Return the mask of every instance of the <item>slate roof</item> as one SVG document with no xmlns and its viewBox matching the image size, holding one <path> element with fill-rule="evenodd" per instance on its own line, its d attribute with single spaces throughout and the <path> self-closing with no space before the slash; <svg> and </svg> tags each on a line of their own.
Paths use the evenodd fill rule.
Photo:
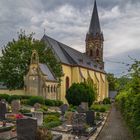
<svg viewBox="0 0 140 140">
<path fill-rule="evenodd" d="M 95 2 L 94 6 L 91 20 L 89 28 L 89 34 L 97 35 L 95 34 L 98 33 L 99 33 L 100 35 L 101 31 L 99 19 L 97 7 L 96 0 L 95 1 Z"/>
<path fill-rule="evenodd" d="M 52 38 L 46 35 L 44 35 L 42 39 L 46 44 L 46 47 L 50 47 L 60 62 L 66 64 L 74 66 L 79 66 L 84 67 L 95 70 L 102 72 L 106 72 L 103 70 L 102 70 L 99 68 L 97 63 L 93 61 L 84 53 L 82 53 L 64 44 L 59 42 Z"/>
<path fill-rule="evenodd" d="M 43 64 L 39 63 L 39 67 L 43 74 L 47 76 L 48 76 L 47 79 L 48 80 L 53 81 L 57 81 L 55 77 L 52 72 L 51 70 L 50 72 L 50 70 L 46 64 Z"/>
</svg>

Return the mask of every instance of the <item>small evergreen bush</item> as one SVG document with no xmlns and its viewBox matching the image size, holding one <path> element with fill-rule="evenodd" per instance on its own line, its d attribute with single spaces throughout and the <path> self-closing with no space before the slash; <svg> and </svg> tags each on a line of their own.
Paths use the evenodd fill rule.
<svg viewBox="0 0 140 140">
<path fill-rule="evenodd" d="M 6 94 L 0 94 L 0 99 L 5 99 L 7 102 L 10 95 Z"/>
<path fill-rule="evenodd" d="M 111 104 L 110 98 L 104 98 L 103 103 L 104 104 Z"/>
<path fill-rule="evenodd" d="M 59 121 L 59 117 L 58 117 L 55 115 L 46 115 L 48 116 L 44 117 L 44 123 L 46 124 L 50 122 L 57 121 Z"/>
<path fill-rule="evenodd" d="M 19 95 L 11 95 L 10 97 L 9 95 L 8 102 L 9 103 L 10 103 L 14 100 L 21 100 L 21 96 Z"/>
<path fill-rule="evenodd" d="M 29 105 L 33 106 L 36 102 L 37 103 L 44 105 L 45 103 L 45 101 L 43 97 L 39 96 L 32 96 L 28 101 L 28 105 Z"/>
<path fill-rule="evenodd" d="M 97 89 L 93 88 L 93 84 L 92 87 L 86 83 L 76 83 L 72 84 L 72 86 L 67 90 L 66 94 L 66 98 L 69 104 L 70 104 L 74 106 L 78 106 L 82 103 L 80 102 L 88 102 L 88 105 L 91 106 L 95 100 L 96 98 L 96 90 Z"/>
</svg>

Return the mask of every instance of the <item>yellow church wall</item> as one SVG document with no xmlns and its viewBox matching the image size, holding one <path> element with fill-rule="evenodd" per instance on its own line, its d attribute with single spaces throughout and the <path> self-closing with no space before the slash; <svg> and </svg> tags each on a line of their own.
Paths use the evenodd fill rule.
<svg viewBox="0 0 140 140">
<path fill-rule="evenodd" d="M 67 103 L 66 98 L 65 100 L 66 90 L 66 77 L 69 77 L 69 86 L 71 86 L 72 76 L 71 72 L 72 74 L 72 68 L 71 67 L 66 65 L 62 65 L 62 67 L 64 75 L 61 79 L 61 84 L 59 92 L 60 96 L 59 95 L 60 99 L 61 100 L 65 103 Z"/>
<path fill-rule="evenodd" d="M 97 92 L 98 96 L 97 97 L 97 101 L 101 101 L 106 97 L 108 97 L 108 83 L 106 79 L 106 74 L 101 73 L 96 71 L 91 70 L 81 67 L 73 67 L 68 65 L 64 65 L 63 63 L 62 67 L 64 75 L 61 79 L 61 85 L 59 91 L 59 99 L 61 100 L 65 103 L 67 103 L 66 98 L 65 100 L 66 90 L 66 77 L 69 77 L 69 88 L 72 84 L 73 83 L 78 83 L 83 82 L 84 78 L 86 81 L 89 76 L 93 79 L 94 84 L 96 84 L 97 88 Z"/>
<path fill-rule="evenodd" d="M 102 99 L 106 98 L 106 89 L 105 76 L 104 74 L 100 74 L 102 83 L 102 92 L 101 99 L 104 100 Z"/>
<path fill-rule="evenodd" d="M 95 85 L 96 85 L 97 91 L 97 100 L 98 102 L 99 94 L 99 82 L 96 76 L 94 71 L 90 70 L 89 69 L 89 73 L 92 78 Z"/>
<path fill-rule="evenodd" d="M 95 72 L 95 74 L 99 82 L 98 85 L 98 101 L 101 101 L 102 99 L 101 95 L 102 97 L 102 84 L 101 77 L 99 72 Z"/>
<path fill-rule="evenodd" d="M 71 75 L 72 79 L 72 83 L 79 83 L 81 81 L 80 78 L 79 71 L 79 67 L 72 67 L 72 71 Z"/>
</svg>

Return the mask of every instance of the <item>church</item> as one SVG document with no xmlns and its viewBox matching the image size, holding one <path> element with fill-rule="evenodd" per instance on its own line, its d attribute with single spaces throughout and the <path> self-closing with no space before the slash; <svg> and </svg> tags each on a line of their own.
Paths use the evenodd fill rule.
<svg viewBox="0 0 140 140">
<path fill-rule="evenodd" d="M 43 64 L 39 63 L 39 57 L 36 51 L 34 50 L 31 57 L 31 62 L 28 74 L 24 77 L 25 85 L 25 90 L 27 94 L 42 96 L 46 98 L 56 100 L 60 100 L 66 103 L 65 94 L 66 96 L 66 90 L 74 83 L 78 83 L 83 82 L 89 80 L 93 83 L 93 86 L 95 84 L 97 88 L 97 101 L 101 101 L 105 98 L 108 97 L 108 84 L 107 77 L 106 73 L 104 69 L 103 52 L 103 45 L 104 39 L 103 34 L 101 30 L 100 24 L 97 7 L 96 1 L 95 1 L 91 19 L 89 29 L 86 35 L 85 42 L 85 53 L 80 52 L 46 35 L 44 35 L 42 39 L 45 43 L 47 45 L 45 46 L 50 48 L 53 52 L 55 56 L 61 64 L 62 65 L 63 75 L 61 78 L 61 84 L 59 84 L 57 78 L 51 70 L 46 64 Z"/>
</svg>

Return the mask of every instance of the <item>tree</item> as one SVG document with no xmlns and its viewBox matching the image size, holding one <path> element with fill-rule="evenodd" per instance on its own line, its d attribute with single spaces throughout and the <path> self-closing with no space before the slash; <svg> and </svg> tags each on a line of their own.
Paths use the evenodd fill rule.
<svg viewBox="0 0 140 140">
<path fill-rule="evenodd" d="M 48 64 L 56 76 L 57 78 L 58 76 L 59 80 L 62 75 L 62 68 L 60 62 L 58 62 L 53 53 L 51 49 L 46 49 L 45 43 L 42 41 L 34 39 L 33 36 L 34 34 L 32 33 L 28 35 L 27 35 L 24 33 L 26 32 L 21 30 L 18 34 L 18 39 L 16 40 L 14 39 L 7 44 L 2 51 L 2 57 L 0 57 L 0 78 L 4 84 L 5 85 L 11 90 L 14 89 L 18 89 L 23 88 L 24 84 L 23 78 L 27 73 L 29 69 L 30 60 L 32 52 L 32 50 L 36 49 L 39 55 L 40 61 L 42 63 Z"/>
<path fill-rule="evenodd" d="M 95 100 L 96 98 L 96 91 L 95 87 L 94 89 L 89 85 L 85 83 L 76 83 L 72 84 L 72 86 L 67 90 L 66 94 L 66 98 L 69 104 L 76 106 L 80 105 L 82 101 L 83 102 L 88 102 L 88 105 L 91 106 Z"/>
<path fill-rule="evenodd" d="M 109 89 L 110 91 L 113 90 L 111 91 L 116 90 L 116 79 L 114 75 L 115 74 L 109 73 L 108 72 L 107 77 L 109 84 Z"/>
</svg>

